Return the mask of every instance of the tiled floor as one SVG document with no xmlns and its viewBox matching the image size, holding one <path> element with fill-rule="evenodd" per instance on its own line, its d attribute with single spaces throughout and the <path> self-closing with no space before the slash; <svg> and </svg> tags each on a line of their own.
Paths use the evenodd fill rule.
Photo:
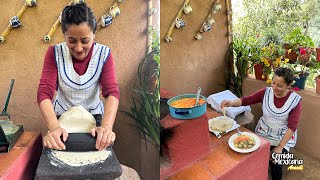
<svg viewBox="0 0 320 180">
<path fill-rule="evenodd" d="M 304 161 L 304 169 L 302 170 L 287 170 L 287 166 L 283 166 L 283 171 L 284 175 L 283 176 L 283 180 L 320 180 L 320 161 L 314 158 L 312 158 L 297 151 L 291 148 L 290 152 L 294 154 L 294 158 L 297 159 L 303 159 Z M 169 180 L 175 179 L 173 180 L 179 179 L 184 180 L 192 178 L 193 179 L 204 179 L 202 178 L 212 179 L 205 169 L 204 170 L 200 163 L 198 168 L 193 169 L 193 171 L 197 171 L 192 174 L 192 173 L 192 171 L 188 172 L 188 175 L 186 174 L 172 178 Z M 166 166 L 168 162 L 164 159 L 161 163 L 162 165 Z M 271 180 L 271 176 L 269 173 L 269 180 Z M 193 176 L 194 175 L 198 176 L 197 177 Z M 199 172 L 203 172 L 204 173 L 199 173 Z M 190 174 L 191 174 L 193 175 L 191 177 Z M 182 176 L 186 175 L 186 177 Z"/>
</svg>

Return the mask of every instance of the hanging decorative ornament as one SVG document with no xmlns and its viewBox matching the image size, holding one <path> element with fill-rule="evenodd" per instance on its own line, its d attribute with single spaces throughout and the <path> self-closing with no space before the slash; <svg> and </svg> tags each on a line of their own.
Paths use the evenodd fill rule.
<svg viewBox="0 0 320 180">
<path fill-rule="evenodd" d="M 195 37 L 195 39 L 200 40 L 202 39 L 202 37 L 201 33 L 198 33 Z"/>
<path fill-rule="evenodd" d="M 210 31 L 212 28 L 213 24 L 215 24 L 215 21 L 213 17 L 212 16 L 220 10 L 222 9 L 221 3 L 220 5 L 219 2 L 221 0 L 217 0 L 217 1 L 213 3 L 211 9 L 208 14 L 205 21 L 204 22 L 200 28 L 199 32 L 195 37 L 195 39 L 200 40 L 203 38 L 203 33 L 206 32 Z"/>
<path fill-rule="evenodd" d="M 177 18 L 176 21 L 175 25 L 177 29 L 178 28 L 181 28 L 185 26 L 185 23 L 183 19 L 181 19 Z"/>
<path fill-rule="evenodd" d="M 214 14 L 218 12 L 218 11 L 222 9 L 222 5 L 221 4 L 216 2 L 213 6 L 212 10 L 212 14 Z"/>
<path fill-rule="evenodd" d="M 151 16 L 156 13 L 157 13 L 157 9 L 153 7 L 154 8 L 150 8 L 148 12 L 148 15 Z"/>
<path fill-rule="evenodd" d="M 62 23 L 62 12 L 60 12 L 59 18 L 59 22 Z"/>
<path fill-rule="evenodd" d="M 190 14 L 192 11 L 192 7 L 189 5 L 185 4 L 185 6 L 183 10 L 184 13 L 186 14 Z"/>
<path fill-rule="evenodd" d="M 212 26 L 215 22 L 214 17 L 213 19 L 212 17 L 208 19 L 207 22 L 209 24 Z"/>
<path fill-rule="evenodd" d="M 168 36 L 165 38 L 166 43 L 167 42 L 172 42 L 172 38 Z"/>
<path fill-rule="evenodd" d="M 80 3 L 84 3 L 86 1 L 84 0 L 75 0 L 71 3 L 75 4 Z"/>
<path fill-rule="evenodd" d="M 26 5 L 30 7 L 34 6 L 38 5 L 37 4 L 36 0 L 26 0 Z"/>
<path fill-rule="evenodd" d="M 189 5 L 188 4 L 190 0 L 185 0 L 181 7 L 172 23 L 167 32 L 165 38 L 164 38 L 166 42 L 172 42 L 172 39 L 171 34 L 173 33 L 174 27 L 179 28 L 181 28 L 185 26 L 185 22 L 179 17 L 181 17 L 183 13 L 187 14 L 192 12 L 192 7 Z"/>
<path fill-rule="evenodd" d="M 110 7 L 105 15 L 102 16 L 98 24 L 97 25 L 96 32 L 102 27 L 106 27 L 111 25 L 115 18 L 116 17 L 120 15 L 121 11 L 119 7 L 118 8 L 119 3 L 123 3 L 125 1 L 123 0 L 115 0 L 115 2 Z"/>
<path fill-rule="evenodd" d="M 203 24 L 202 28 L 204 32 L 207 32 L 211 30 L 211 25 L 208 23 L 203 23 Z"/>
<path fill-rule="evenodd" d="M 16 28 L 21 26 L 21 23 L 18 17 L 17 16 L 13 16 L 10 20 L 10 23 L 13 28 Z"/>
<path fill-rule="evenodd" d="M 51 38 L 60 24 L 61 24 L 62 14 L 62 12 L 60 12 L 59 17 L 57 19 L 51 27 L 47 35 L 44 36 L 44 41 L 47 42 L 51 41 Z M 86 1 L 84 0 L 71 0 L 68 5 L 79 3 L 83 3 Z"/>
<path fill-rule="evenodd" d="M 9 24 L 3 33 L 1 34 L 0 39 L 0 43 L 2 43 L 6 40 L 5 39 L 11 31 L 13 28 L 17 28 L 21 26 L 22 25 L 20 20 L 22 17 L 27 8 L 30 7 L 36 6 L 37 4 L 36 0 L 26 0 L 24 4 L 20 10 L 19 11 L 17 15 L 12 17 L 9 22 Z"/>
<path fill-rule="evenodd" d="M 102 27 L 104 27 L 108 26 L 112 24 L 112 21 L 113 19 L 111 15 L 103 15 L 101 18 L 100 23 Z"/>
</svg>

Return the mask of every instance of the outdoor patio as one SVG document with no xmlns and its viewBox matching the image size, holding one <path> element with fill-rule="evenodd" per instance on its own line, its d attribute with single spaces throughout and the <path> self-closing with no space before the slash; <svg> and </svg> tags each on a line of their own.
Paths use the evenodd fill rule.
<svg viewBox="0 0 320 180">
<path fill-rule="evenodd" d="M 211 150 L 201 153 L 196 153 L 197 157 L 188 155 L 183 144 L 185 138 L 192 142 L 187 143 L 186 147 L 195 151 L 201 147 L 205 146 L 206 141 L 202 140 L 203 136 L 195 135 L 197 130 L 194 129 L 190 132 L 186 132 L 182 134 L 174 134 L 181 140 L 176 140 L 173 142 L 179 142 L 179 148 L 172 148 L 175 149 L 183 149 L 183 153 L 180 153 L 180 158 L 175 158 L 176 160 L 182 159 L 191 161 L 175 166 L 168 152 L 163 155 L 160 159 L 160 175 L 161 179 L 202 179 L 236 179 L 242 177 L 244 177 L 250 168 L 250 165 L 254 165 L 255 170 L 251 172 L 247 179 L 261 177 L 262 169 L 259 169 L 259 163 L 256 163 L 262 159 L 260 159 L 249 161 L 250 157 L 246 157 L 242 162 L 237 156 L 242 154 L 236 153 L 230 160 L 224 155 L 218 155 L 221 153 L 223 154 L 232 150 L 228 147 L 219 149 L 215 143 L 218 140 L 211 132 L 209 136 L 211 144 Z M 317 179 L 320 177 L 320 173 L 318 170 L 320 167 L 320 161 L 317 154 L 318 153 L 317 148 L 313 150 L 308 146 L 317 146 L 316 134 L 314 134 L 312 127 L 317 128 L 316 120 L 310 121 L 309 114 L 315 114 L 314 109 L 306 107 L 315 98 L 320 98 L 313 90 L 307 89 L 306 92 L 297 92 L 304 96 L 304 107 L 308 112 L 303 113 L 301 122 L 299 129 L 298 145 L 289 151 L 294 154 L 294 159 L 303 159 L 303 170 L 288 170 L 288 166 L 283 166 L 283 179 L 293 180 L 306 179 Z M 246 94 L 265 85 L 266 84 L 262 81 L 250 78 L 245 81 L 245 86 L 244 93 Z M 170 122 L 169 124 L 164 122 L 166 127 L 178 128 L 173 124 L 188 123 L 185 121 L 177 120 L 173 120 L 171 116 L 167 115 L 164 119 Z M 209 105 L 205 117 L 208 119 L 222 115 L 213 110 Z M 253 131 L 256 123 L 253 119 L 253 123 L 245 124 L 241 127 L 241 131 Z M 261 105 L 256 105 L 252 109 L 252 113 L 255 115 L 255 119 L 260 116 L 259 113 Z M 227 139 L 237 131 L 234 130 L 222 138 Z M 193 134 L 193 136 L 198 138 L 195 143 L 193 138 L 187 138 L 188 134 Z M 205 135 L 208 131 L 206 126 L 204 129 L 205 132 L 201 131 Z M 192 127 L 200 127 L 199 120 L 197 125 L 194 124 Z M 312 128 L 307 130 L 303 129 L 307 126 Z M 238 169 L 240 167 L 246 167 L 246 170 Z M 268 179 L 272 179 L 269 171 Z M 313 133 L 312 137 L 307 133 Z M 175 168 L 168 170 L 170 166 Z M 168 95 L 167 91 L 162 92 L 166 92 L 164 96 Z M 308 123 L 302 121 L 307 118 L 305 121 L 309 121 Z M 238 174 L 238 176 L 234 175 L 233 173 Z M 308 137 L 308 139 L 304 139 L 304 137 Z M 257 154 L 261 155 L 261 151 Z M 175 95 L 168 93 L 172 96 Z"/>
</svg>

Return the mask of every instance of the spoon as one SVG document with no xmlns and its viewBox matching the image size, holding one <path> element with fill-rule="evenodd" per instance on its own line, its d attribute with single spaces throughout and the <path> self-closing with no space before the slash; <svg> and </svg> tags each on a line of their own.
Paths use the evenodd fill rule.
<svg viewBox="0 0 320 180">
<path fill-rule="evenodd" d="M 237 130 L 237 135 L 239 136 L 243 133 L 238 129 L 240 128 L 236 128 Z"/>
<path fill-rule="evenodd" d="M 194 105 L 198 106 L 200 96 L 201 90 L 201 88 L 199 86 L 198 89 L 196 99 L 196 104 Z"/>
</svg>

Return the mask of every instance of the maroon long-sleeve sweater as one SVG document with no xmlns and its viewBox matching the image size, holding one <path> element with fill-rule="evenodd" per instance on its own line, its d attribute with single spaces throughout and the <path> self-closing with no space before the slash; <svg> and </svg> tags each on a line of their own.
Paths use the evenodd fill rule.
<svg viewBox="0 0 320 180">
<path fill-rule="evenodd" d="M 302 110 L 301 104 L 301 100 L 300 100 L 296 107 L 292 109 L 290 113 L 289 114 L 287 127 L 291 129 L 294 133 L 296 131 L 301 114 Z M 264 93 L 265 95 L 266 88 L 264 88 L 249 96 L 243 97 L 241 98 L 243 107 L 244 106 L 249 105 L 261 102 L 262 103 L 263 103 Z M 289 97 L 292 92 L 291 90 L 286 96 L 281 98 L 276 98 L 278 97 L 274 96 L 274 103 L 277 108 L 281 108 L 285 103 Z"/>
<path fill-rule="evenodd" d="M 39 105 L 43 100 L 48 99 L 52 100 L 56 89 L 57 89 L 57 82 L 58 72 L 56 63 L 54 55 L 54 47 L 50 46 L 47 51 L 45 57 L 43 67 L 42 74 L 39 85 L 37 95 L 37 101 Z M 102 94 L 105 98 L 111 95 L 119 99 L 120 97 L 119 89 L 115 75 L 114 60 L 111 51 L 104 66 L 99 80 L 102 90 Z M 73 57 L 72 58 L 74 68 L 78 75 L 83 75 L 86 71 L 92 55 L 94 43 L 87 56 L 84 60 L 79 60 Z"/>
</svg>

